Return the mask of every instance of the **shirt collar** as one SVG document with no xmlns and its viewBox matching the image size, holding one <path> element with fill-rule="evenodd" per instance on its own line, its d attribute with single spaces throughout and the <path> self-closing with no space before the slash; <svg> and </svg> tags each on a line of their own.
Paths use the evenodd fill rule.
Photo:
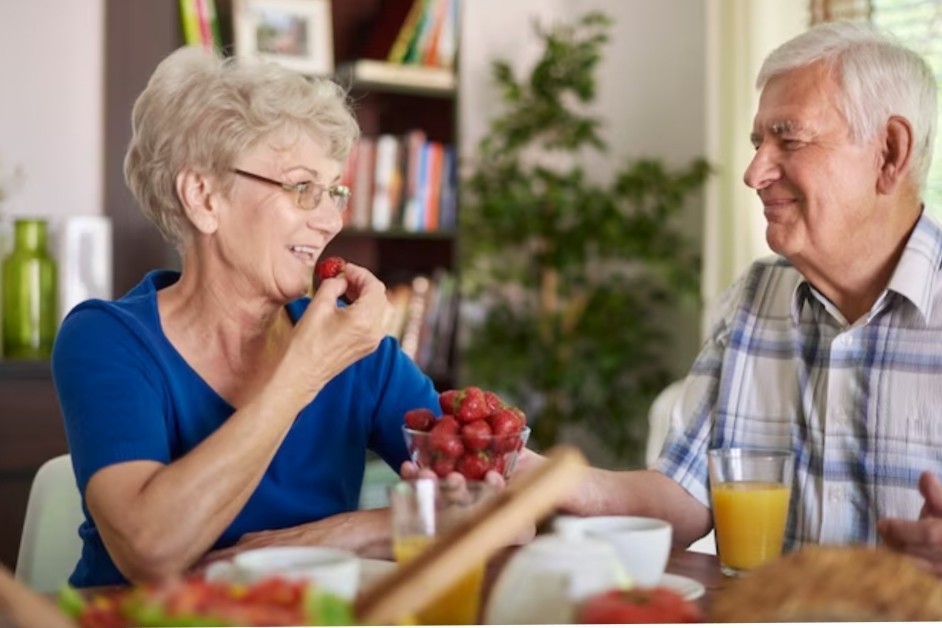
<svg viewBox="0 0 942 628">
<path fill-rule="evenodd" d="M 921 313 L 925 321 L 930 320 L 936 283 L 942 263 L 942 227 L 923 211 L 908 240 L 898 263 L 884 292 L 894 292 L 909 300 Z M 796 324 L 800 322 L 802 308 L 814 291 L 810 283 L 803 276 L 794 289 L 791 302 L 791 317 Z M 876 303 L 881 303 L 883 299 L 882 294 Z"/>
</svg>

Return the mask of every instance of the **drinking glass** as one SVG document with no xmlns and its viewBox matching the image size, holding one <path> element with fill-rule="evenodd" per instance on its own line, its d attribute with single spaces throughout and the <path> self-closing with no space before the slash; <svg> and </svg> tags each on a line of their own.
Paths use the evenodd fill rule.
<svg viewBox="0 0 942 628">
<path fill-rule="evenodd" d="M 708 465 L 718 554 L 721 570 L 728 575 L 737 575 L 764 564 L 781 555 L 788 515 L 793 469 L 793 455 L 790 451 L 740 448 L 712 449 L 708 453 Z"/>
<path fill-rule="evenodd" d="M 492 486 L 479 481 L 453 482 L 431 477 L 397 482 L 389 488 L 389 501 L 392 523 L 393 554 L 398 562 L 410 561 L 417 556 L 438 537 L 473 515 L 496 491 Z M 466 573 L 452 586 L 416 614 L 416 620 L 422 625 L 469 625 L 478 623 L 481 591 L 485 565 L 483 561 L 467 564 Z"/>
</svg>

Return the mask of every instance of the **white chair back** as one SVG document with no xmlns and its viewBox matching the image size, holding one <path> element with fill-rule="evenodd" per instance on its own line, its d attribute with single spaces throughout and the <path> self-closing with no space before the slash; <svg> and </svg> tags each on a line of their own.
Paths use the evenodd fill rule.
<svg viewBox="0 0 942 628">
<path fill-rule="evenodd" d="M 646 446 L 646 465 L 650 468 L 655 464 L 663 446 L 671 424 L 671 415 L 676 404 L 680 402 L 683 390 L 683 380 L 679 380 L 670 384 L 657 396 L 652 404 L 648 414 L 649 430 Z M 697 552 L 711 554 L 716 554 L 716 548 L 714 532 L 712 530 L 709 534 L 691 544 L 687 549 Z"/>
<path fill-rule="evenodd" d="M 82 543 L 77 531 L 84 518 L 70 455 L 61 455 L 46 462 L 38 470 L 31 486 L 15 572 L 17 578 L 35 590 L 45 593 L 55 592 L 66 583 L 80 556 Z"/>
</svg>

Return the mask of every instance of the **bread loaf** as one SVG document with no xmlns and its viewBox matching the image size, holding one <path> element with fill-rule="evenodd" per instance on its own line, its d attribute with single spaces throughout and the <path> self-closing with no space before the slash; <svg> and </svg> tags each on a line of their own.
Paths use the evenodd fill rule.
<svg viewBox="0 0 942 628">
<path fill-rule="evenodd" d="M 942 581 L 906 556 L 886 549 L 858 546 L 846 547 L 808 546 L 792 554 L 779 559 L 733 581 L 717 595 L 709 609 L 709 622 L 819 622 L 842 621 L 942 621 Z"/>
</svg>

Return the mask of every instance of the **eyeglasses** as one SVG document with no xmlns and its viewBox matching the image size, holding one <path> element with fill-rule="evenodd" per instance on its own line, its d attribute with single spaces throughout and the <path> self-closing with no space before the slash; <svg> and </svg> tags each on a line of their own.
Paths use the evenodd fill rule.
<svg viewBox="0 0 942 628">
<path fill-rule="evenodd" d="M 335 184 L 328 187 L 312 181 L 303 182 L 292 184 L 282 182 L 253 173 L 233 168 L 231 172 L 254 180 L 276 186 L 288 191 L 297 193 L 296 203 L 303 210 L 313 210 L 320 206 L 325 190 L 333 202 L 334 208 L 339 212 L 344 212 L 348 204 L 351 192 L 347 186 L 340 184 Z"/>
</svg>

